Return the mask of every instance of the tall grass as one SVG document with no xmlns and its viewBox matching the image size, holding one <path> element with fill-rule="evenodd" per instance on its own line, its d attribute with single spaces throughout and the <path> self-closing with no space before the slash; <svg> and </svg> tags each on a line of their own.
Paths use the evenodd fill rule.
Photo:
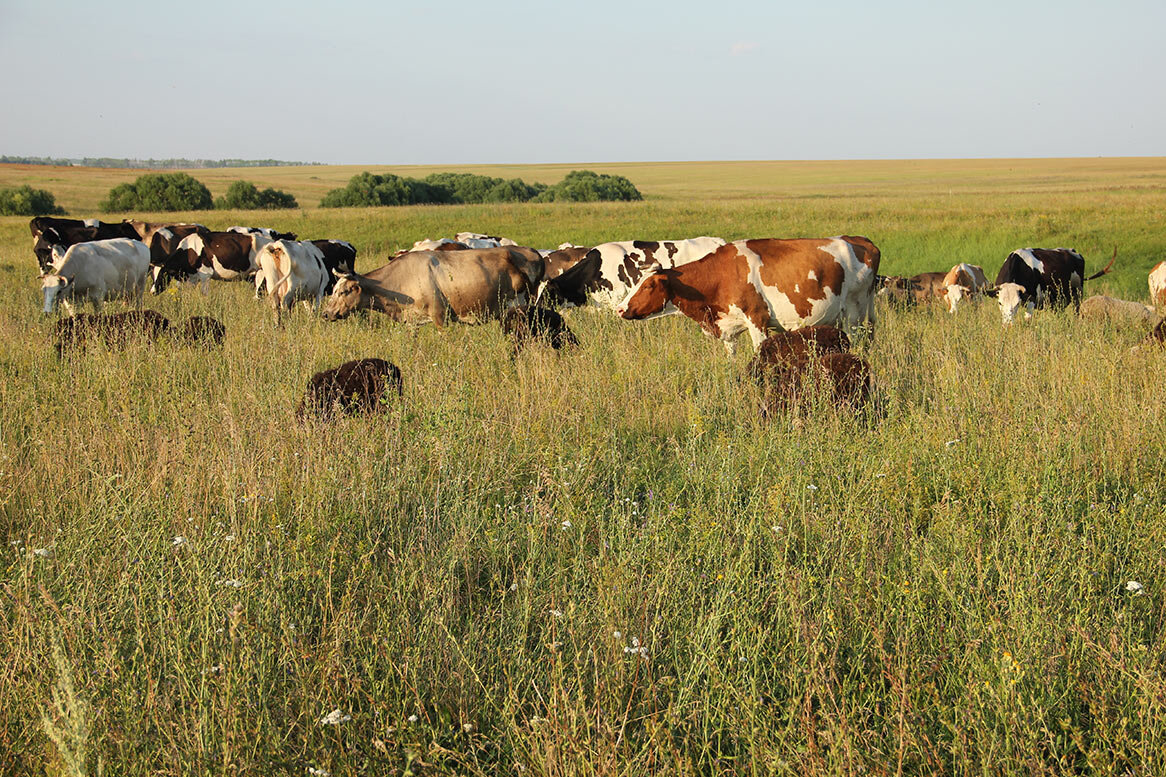
<svg viewBox="0 0 1166 777">
<path fill-rule="evenodd" d="M 3 220 L 0 233 L 0 640 L 0 772 L 18 774 L 364 773 L 563 774 L 1159 774 L 1166 771 L 1166 684 L 1162 627 L 1166 541 L 1161 350 L 1129 350 L 1144 335 L 1049 312 L 1005 331 L 992 307 L 882 315 L 875 340 L 864 344 L 886 412 L 881 418 L 815 411 L 761 421 L 756 390 L 741 378 L 747 353 L 733 359 L 683 317 L 636 324 L 581 310 L 568 317 L 584 345 L 572 355 L 533 351 L 512 362 L 498 326 L 405 329 L 375 315 L 328 324 L 298 309 L 280 330 L 242 284 L 149 299 L 166 316 L 215 315 L 229 328 L 225 350 L 209 353 L 165 342 L 55 359 L 37 303 L 33 259 L 20 221 Z M 1016 238 L 1048 214 L 1051 242 L 1092 235 L 1099 249 L 1133 232 L 1149 252 L 1157 238 L 1142 219 L 1161 194 L 1129 192 L 1038 202 L 1020 195 L 897 208 L 856 199 L 804 200 L 795 207 L 742 201 L 571 207 L 419 208 L 271 216 L 276 227 L 355 240 L 365 269 L 379 263 L 370 253 L 462 227 L 497 230 L 540 246 L 633 236 L 868 233 L 902 269 L 962 250 L 965 237 L 985 252 L 1041 241 Z M 299 426 L 292 413 L 311 372 L 363 355 L 390 358 L 405 374 L 404 399 L 382 416 Z M 1134 293 L 1136 273 L 1126 268 L 1112 285 Z"/>
</svg>

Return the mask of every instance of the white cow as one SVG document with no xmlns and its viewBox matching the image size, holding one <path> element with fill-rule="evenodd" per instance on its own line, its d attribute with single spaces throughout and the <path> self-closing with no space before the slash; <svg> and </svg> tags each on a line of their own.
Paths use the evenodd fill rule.
<svg viewBox="0 0 1166 777">
<path fill-rule="evenodd" d="M 415 242 L 409 251 L 428 251 L 437 250 L 439 246 L 449 244 L 456 244 L 461 242 L 447 238 L 434 239 L 426 239 Z"/>
<path fill-rule="evenodd" d="M 54 272 L 41 275 L 44 300 L 43 312 L 50 315 L 59 303 L 63 303 L 69 313 L 73 314 L 73 305 L 89 300 L 98 312 L 103 302 L 110 298 L 118 297 L 130 300 L 139 305 L 149 277 L 150 250 L 143 242 L 125 238 L 117 238 L 107 240 L 79 243 L 69 247 L 53 246 Z"/>
<path fill-rule="evenodd" d="M 1151 304 L 1162 306 L 1166 306 L 1166 260 L 1156 265 L 1150 272 L 1148 278 L 1148 282 L 1151 300 Z"/>
<path fill-rule="evenodd" d="M 462 232 L 455 235 L 455 239 L 470 248 L 479 249 L 519 245 L 514 241 L 506 237 L 491 236 L 479 233 L 467 232 Z"/>
<path fill-rule="evenodd" d="M 303 301 L 318 310 L 331 277 L 325 265 L 323 252 L 312 243 L 280 240 L 266 244 L 259 252 L 257 259 L 259 266 L 257 286 L 265 285 L 277 314 L 277 324 L 280 319 L 280 310 L 290 310 L 295 301 Z"/>
</svg>

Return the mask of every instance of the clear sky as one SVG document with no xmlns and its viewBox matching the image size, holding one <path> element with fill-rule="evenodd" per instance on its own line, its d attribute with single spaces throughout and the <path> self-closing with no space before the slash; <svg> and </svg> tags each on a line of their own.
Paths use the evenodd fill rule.
<svg viewBox="0 0 1166 777">
<path fill-rule="evenodd" d="M 0 0 L 0 153 L 43 156 L 266 158 L 333 163 L 488 163 L 694 160 L 1166 155 L 1166 0 L 988 0 L 960 3 L 895 0 L 756 0 L 529 2 L 514 0 L 288 0 L 183 3 L 57 0 Z"/>
</svg>

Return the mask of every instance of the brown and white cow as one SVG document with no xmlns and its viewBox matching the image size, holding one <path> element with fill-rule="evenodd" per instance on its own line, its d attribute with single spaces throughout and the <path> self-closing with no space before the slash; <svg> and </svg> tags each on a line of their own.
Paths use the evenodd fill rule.
<svg viewBox="0 0 1166 777">
<path fill-rule="evenodd" d="M 480 323 L 489 320 L 499 320 L 507 308 L 528 301 L 534 287 L 526 273 L 511 260 L 511 248 L 445 252 L 409 252 L 364 275 L 353 273 L 340 275 L 323 312 L 323 318 L 332 321 L 342 319 L 358 310 L 376 310 L 404 323 L 432 322 L 440 328 L 447 322 Z"/>
<path fill-rule="evenodd" d="M 706 333 L 721 340 L 732 354 L 736 335 L 747 331 L 756 350 L 772 327 L 794 330 L 817 323 L 847 328 L 874 321 L 874 290 L 880 257 L 879 249 L 866 237 L 841 236 L 817 239 L 767 239 L 741 240 L 724 246 L 697 261 L 669 269 L 658 269 L 647 275 L 617 308 L 618 315 L 631 321 L 667 314 L 671 306 L 697 322 Z"/>
<path fill-rule="evenodd" d="M 1166 260 L 1157 264 L 1150 272 L 1148 276 L 1148 281 L 1151 303 L 1158 306 L 1166 306 Z"/>
</svg>

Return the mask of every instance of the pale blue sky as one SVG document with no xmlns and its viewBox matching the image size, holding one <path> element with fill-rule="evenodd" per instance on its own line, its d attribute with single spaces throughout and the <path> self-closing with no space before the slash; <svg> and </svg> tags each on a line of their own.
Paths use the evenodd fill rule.
<svg viewBox="0 0 1166 777">
<path fill-rule="evenodd" d="M 0 0 L 0 153 L 51 156 L 269 158 L 336 163 L 488 163 L 735 159 L 827 159 L 1032 156 L 1166 155 L 1166 3 L 1161 0 L 915 2 L 708 0 L 652 3 L 610 0 L 575 3 L 462 0 L 395 2 L 81 2 L 73 0 Z"/>
</svg>

